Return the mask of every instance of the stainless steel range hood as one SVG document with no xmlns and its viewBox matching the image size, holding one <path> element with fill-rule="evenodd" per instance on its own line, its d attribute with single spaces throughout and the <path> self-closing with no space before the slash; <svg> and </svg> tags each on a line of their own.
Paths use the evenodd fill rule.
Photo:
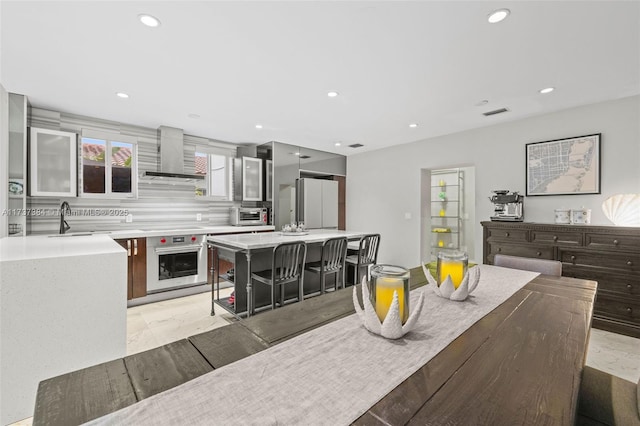
<svg viewBox="0 0 640 426">
<path fill-rule="evenodd" d="M 145 171 L 142 175 L 142 177 L 153 179 L 158 179 L 167 178 L 185 180 L 203 180 L 205 176 L 196 174 L 184 174 L 184 145 L 183 140 L 184 136 L 183 131 L 184 130 L 165 126 L 158 127 L 158 165 L 156 171 Z"/>
</svg>

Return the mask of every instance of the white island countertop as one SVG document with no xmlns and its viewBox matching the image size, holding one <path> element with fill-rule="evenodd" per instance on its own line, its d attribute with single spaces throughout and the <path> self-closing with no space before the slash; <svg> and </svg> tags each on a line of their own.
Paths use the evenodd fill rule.
<svg viewBox="0 0 640 426">
<path fill-rule="evenodd" d="M 39 382 L 47 378 L 126 356 L 127 251 L 107 235 L 89 235 L 85 236 L 44 236 L 10 237 L 0 239 L 0 375 L 2 379 L 2 390 L 0 394 L 0 424 L 7 424 L 32 416 Z"/>
<path fill-rule="evenodd" d="M 308 244 L 313 243 L 319 243 L 327 240 L 331 238 L 341 237 L 345 237 L 350 240 L 356 240 L 367 234 L 362 232 L 336 230 L 330 229 L 317 229 L 307 231 L 308 233 L 301 233 L 297 235 L 283 235 L 281 231 L 276 232 L 255 234 L 238 234 L 213 236 L 207 237 L 207 242 L 216 245 L 224 246 L 242 250 L 250 250 L 274 247 L 278 244 L 293 241 L 304 241 Z"/>
<path fill-rule="evenodd" d="M 0 262 L 42 259 L 77 256 L 85 256 L 107 254 L 125 252 L 123 248 L 107 235 L 101 234 L 96 235 L 78 236 L 37 236 L 4 238 L 0 239 Z"/>
</svg>

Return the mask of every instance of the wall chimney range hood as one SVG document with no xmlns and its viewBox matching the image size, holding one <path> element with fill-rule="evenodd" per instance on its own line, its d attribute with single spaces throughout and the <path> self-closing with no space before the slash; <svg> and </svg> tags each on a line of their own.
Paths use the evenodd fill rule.
<svg viewBox="0 0 640 426">
<path fill-rule="evenodd" d="M 184 174 L 184 146 L 183 139 L 184 137 L 183 130 L 166 126 L 160 126 L 158 129 L 158 159 L 158 171 L 147 171 L 143 172 L 142 177 L 153 179 L 177 179 L 189 181 L 192 180 L 203 180 L 206 176 L 195 174 Z"/>
</svg>

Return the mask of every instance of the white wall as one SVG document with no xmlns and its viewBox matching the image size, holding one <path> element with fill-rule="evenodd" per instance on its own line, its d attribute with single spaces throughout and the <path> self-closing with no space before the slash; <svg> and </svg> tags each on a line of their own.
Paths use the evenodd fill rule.
<svg viewBox="0 0 640 426">
<path fill-rule="evenodd" d="M 420 190 L 421 170 L 470 165 L 476 165 L 476 198 L 475 253 L 477 262 L 482 258 L 482 228 L 479 221 L 489 220 L 493 207 L 488 199 L 493 189 L 507 189 L 525 194 L 525 144 L 529 143 L 597 133 L 602 133 L 601 146 L 601 195 L 542 196 L 525 198 L 525 221 L 553 223 L 555 207 L 578 208 L 582 206 L 592 209 L 592 224 L 611 225 L 602 212 L 601 205 L 604 200 L 615 193 L 640 193 L 640 95 L 617 100 L 584 106 L 549 114 L 438 137 L 347 157 L 347 229 L 351 230 L 382 233 L 378 262 L 417 267 L 420 262 Z M 405 219 L 405 213 L 411 213 L 411 219 Z"/>
</svg>

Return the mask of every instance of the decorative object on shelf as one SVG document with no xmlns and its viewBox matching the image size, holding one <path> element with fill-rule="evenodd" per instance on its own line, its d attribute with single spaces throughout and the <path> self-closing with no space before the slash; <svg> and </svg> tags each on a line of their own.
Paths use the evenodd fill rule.
<svg viewBox="0 0 640 426">
<path fill-rule="evenodd" d="M 445 181 L 442 179 L 439 180 L 439 185 L 440 187 L 444 187 L 445 185 Z"/>
<path fill-rule="evenodd" d="M 440 255 L 445 253 L 441 252 L 438 256 L 438 263 L 436 276 L 441 277 L 446 274 L 445 280 L 435 280 L 425 265 L 425 262 L 422 262 L 423 271 L 427 280 L 431 285 L 433 290 L 438 296 L 455 301 L 464 301 L 477 287 L 480 277 L 480 270 L 477 266 L 467 269 L 466 266 L 468 261 L 465 253 L 460 259 L 441 259 Z M 442 268 L 442 261 L 451 262 Z M 460 280 L 457 285 L 455 283 L 459 278 Z M 460 271 L 464 271 L 461 276 Z"/>
<path fill-rule="evenodd" d="M 439 213 L 440 218 L 441 217 L 445 217 L 446 214 L 445 209 L 441 209 Z"/>
<path fill-rule="evenodd" d="M 526 144 L 526 196 L 547 195 L 600 194 L 600 143 L 601 133 L 583 136 Z M 559 168 L 555 165 L 564 165 Z"/>
<path fill-rule="evenodd" d="M 571 224 L 591 224 L 591 209 L 586 209 L 583 207 L 580 209 L 571 209 L 570 214 L 571 219 Z"/>
<path fill-rule="evenodd" d="M 19 179 L 11 178 L 9 179 L 8 188 L 9 196 L 12 197 L 22 196 L 24 193 L 24 183 L 23 179 Z"/>
<path fill-rule="evenodd" d="M 442 201 L 446 201 L 446 192 L 442 191 L 440 193 L 439 191 L 438 198 Z"/>
<path fill-rule="evenodd" d="M 610 197 L 602 203 L 602 208 L 604 213 L 607 218 L 617 226 L 640 226 L 640 194 L 617 194 Z"/>
<path fill-rule="evenodd" d="M 432 232 L 437 233 L 450 233 L 452 232 L 450 228 L 437 227 L 432 229 Z"/>
<path fill-rule="evenodd" d="M 443 246 L 444 248 L 444 242 L 443 240 L 439 240 L 438 243 L 438 247 L 442 248 Z"/>
<path fill-rule="evenodd" d="M 405 268 L 389 265 L 377 265 L 372 268 L 370 285 L 367 281 L 366 276 L 362 278 L 362 297 L 364 309 L 360 306 L 357 295 L 357 286 L 353 288 L 353 301 L 356 313 L 363 323 L 364 327 L 371 332 L 382 336 L 388 339 L 399 339 L 413 328 L 421 312 L 424 301 L 424 291 L 420 290 L 420 295 L 415 308 L 410 313 L 409 302 L 409 273 Z"/>
<path fill-rule="evenodd" d="M 571 222 L 570 213 L 570 209 L 566 209 L 562 208 L 563 209 L 556 209 L 554 210 L 555 216 L 555 223 L 558 224 L 570 224 Z"/>
</svg>

